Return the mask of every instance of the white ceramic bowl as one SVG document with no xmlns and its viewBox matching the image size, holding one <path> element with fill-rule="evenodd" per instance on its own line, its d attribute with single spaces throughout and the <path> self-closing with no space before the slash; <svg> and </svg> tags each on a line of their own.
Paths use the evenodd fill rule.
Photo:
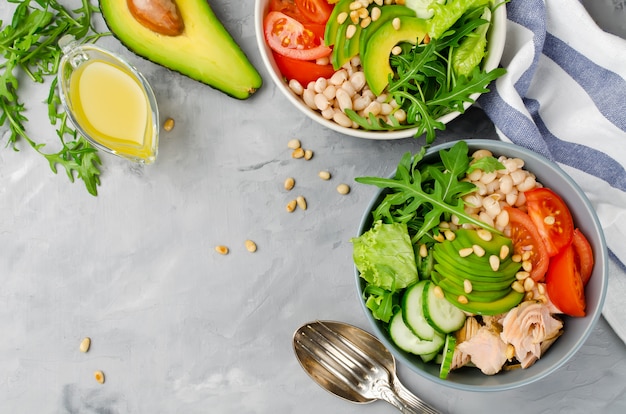
<svg viewBox="0 0 626 414">
<path fill-rule="evenodd" d="M 344 127 L 322 117 L 320 113 L 309 108 L 288 86 L 283 79 L 272 55 L 271 50 L 264 39 L 263 20 L 268 11 L 270 0 L 256 0 L 254 17 L 256 37 L 263 62 L 276 86 L 294 106 L 311 119 L 325 127 L 343 134 L 360 138 L 386 140 L 406 138 L 414 136 L 417 132 L 417 128 L 413 128 L 394 131 L 370 131 Z M 494 11 L 492 26 L 488 35 L 488 49 L 486 57 L 483 63 L 484 67 L 487 71 L 497 68 L 500 62 L 505 44 L 507 15 L 505 7 L 502 5 Z M 443 116 L 437 120 L 445 124 L 457 118 L 461 113 L 457 111 Z M 471 96 L 474 101 L 481 95 L 477 93 Z M 465 110 L 472 105 L 468 102 L 464 106 Z"/>
<path fill-rule="evenodd" d="M 432 363 L 424 363 L 420 357 L 402 351 L 391 341 L 381 323 L 374 319 L 362 300 L 363 308 L 377 337 L 387 346 L 400 363 L 405 364 L 417 373 L 437 383 L 454 388 L 469 391 L 499 391 L 527 385 L 551 374 L 568 361 L 580 348 L 589 336 L 601 314 L 606 293 L 608 278 L 608 253 L 601 225 L 589 200 L 576 182 L 557 165 L 538 154 L 516 145 L 494 140 L 477 140 L 468 141 L 470 153 L 480 148 L 489 149 L 495 156 L 519 157 L 525 161 L 525 169 L 536 174 L 537 180 L 547 187 L 555 189 L 568 205 L 573 216 L 575 225 L 585 234 L 593 248 L 595 262 L 592 275 L 585 289 L 587 306 L 587 316 L 580 318 L 564 317 L 564 332 L 539 360 L 529 368 L 504 371 L 492 376 L 483 375 L 478 369 L 466 368 L 451 372 L 446 380 L 439 379 L 439 365 Z M 380 190 L 366 208 L 359 228 L 358 235 L 368 230 L 372 223 L 371 211 L 375 209 L 384 196 L 384 191 Z M 426 162 L 438 159 L 438 151 L 450 147 L 455 143 L 451 142 L 429 148 L 424 159 Z M 362 298 L 364 283 L 355 267 L 358 294 Z"/>
</svg>

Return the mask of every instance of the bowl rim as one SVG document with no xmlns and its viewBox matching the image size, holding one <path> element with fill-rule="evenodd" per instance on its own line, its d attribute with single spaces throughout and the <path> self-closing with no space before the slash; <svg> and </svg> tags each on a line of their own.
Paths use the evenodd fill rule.
<svg viewBox="0 0 626 414">
<path fill-rule="evenodd" d="M 312 120 L 333 131 L 356 138 L 376 140 L 389 140 L 409 138 L 416 135 L 418 128 L 410 128 L 393 131 L 369 131 L 358 128 L 349 128 L 341 126 L 330 120 L 325 119 L 316 111 L 306 106 L 302 100 L 294 94 L 278 74 L 279 72 L 269 47 L 265 41 L 263 22 L 270 0 L 255 0 L 254 17 L 256 39 L 261 58 L 273 82 L 282 94 L 289 101 L 302 113 Z M 499 66 L 503 54 L 506 37 L 506 24 L 507 18 L 505 0 L 493 0 L 497 5 L 493 17 L 493 25 L 488 34 L 488 44 L 492 46 L 488 48 L 484 66 L 486 70 L 492 70 Z M 438 118 L 440 122 L 447 124 L 463 113 L 455 111 Z M 474 102 L 465 102 L 463 112 L 475 103 L 481 93 L 475 93 L 470 96 Z"/>
<path fill-rule="evenodd" d="M 466 140 L 471 150 L 485 148 L 497 155 L 505 155 L 510 156 L 511 151 L 516 152 L 521 159 L 527 156 L 553 169 L 569 184 L 571 188 L 584 204 L 584 209 L 590 213 L 591 225 L 599 240 L 599 248 L 594 248 L 595 263 L 601 267 L 602 280 L 600 284 L 600 294 L 595 306 L 587 309 L 588 325 L 581 337 L 577 338 L 572 347 L 554 363 L 541 371 L 524 378 L 506 383 L 485 385 L 475 385 L 457 382 L 446 379 L 442 379 L 418 367 L 393 344 L 382 330 L 378 322 L 373 318 L 362 297 L 363 291 L 363 283 L 358 270 L 354 264 L 354 269 L 358 300 L 377 338 L 383 342 L 398 361 L 412 371 L 438 384 L 458 390 L 478 392 L 488 392 L 509 390 L 531 384 L 550 375 L 564 365 L 579 350 L 589 337 L 602 313 L 608 286 L 608 250 L 603 230 L 596 212 L 587 196 L 575 180 L 557 164 L 538 153 L 512 143 L 498 140 L 481 139 Z M 357 235 L 362 234 L 366 226 L 371 223 L 370 213 L 374 208 L 385 189 L 378 189 L 370 201 L 359 223 Z M 448 149 L 458 141 L 450 141 L 429 148 L 426 152 L 425 157 L 431 156 L 443 149 Z M 489 377 L 498 379 L 502 374 L 497 374 Z M 389 177 L 395 175 L 395 171 Z"/>
</svg>

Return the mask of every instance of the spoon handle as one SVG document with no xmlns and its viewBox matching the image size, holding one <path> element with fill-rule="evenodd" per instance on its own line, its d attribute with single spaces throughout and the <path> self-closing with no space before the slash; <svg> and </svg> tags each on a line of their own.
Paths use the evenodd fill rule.
<svg viewBox="0 0 626 414">
<path fill-rule="evenodd" d="M 397 378 L 393 378 L 393 387 L 398 398 L 402 401 L 403 405 L 407 407 L 411 407 L 412 411 L 404 411 L 402 412 L 411 413 L 436 414 L 441 414 L 441 412 L 432 407 L 428 404 L 416 396 L 403 385 Z"/>
</svg>

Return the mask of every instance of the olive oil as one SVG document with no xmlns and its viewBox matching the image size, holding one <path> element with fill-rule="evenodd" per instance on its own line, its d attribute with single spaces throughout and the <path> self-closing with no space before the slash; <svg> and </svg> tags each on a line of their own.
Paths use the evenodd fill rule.
<svg viewBox="0 0 626 414">
<path fill-rule="evenodd" d="M 153 93 L 146 81 L 133 67 L 109 52 L 91 45 L 77 46 L 74 42 L 66 44 L 63 50 L 65 54 L 59 74 L 62 101 L 77 130 L 99 148 L 128 159 L 147 164 L 154 162 L 157 154 L 158 136 L 158 111 Z"/>
</svg>

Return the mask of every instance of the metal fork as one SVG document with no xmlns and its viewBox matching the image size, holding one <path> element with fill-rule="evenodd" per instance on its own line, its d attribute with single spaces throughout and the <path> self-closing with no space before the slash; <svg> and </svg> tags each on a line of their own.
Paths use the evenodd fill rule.
<svg viewBox="0 0 626 414">
<path fill-rule="evenodd" d="M 313 368 L 310 364 L 315 363 L 324 368 L 332 377 L 325 376 L 323 386 L 337 394 L 327 383 L 333 379 L 340 382 L 340 388 L 349 390 L 340 396 L 355 402 L 369 402 L 379 398 L 386 401 L 404 413 L 411 414 L 425 413 L 430 414 L 438 414 L 439 412 L 414 395 L 401 384 L 395 373 L 395 360 L 385 347 L 375 338 L 364 331 L 350 325 L 328 322 L 317 321 L 302 326 L 294 336 L 294 345 L 300 348 L 311 360 L 307 361 L 308 366 L 302 365 L 316 381 L 320 382 L 320 374 L 312 375 Z M 353 335 L 356 330 L 360 331 L 360 335 Z M 362 397 L 359 401 L 354 394 Z"/>
</svg>

